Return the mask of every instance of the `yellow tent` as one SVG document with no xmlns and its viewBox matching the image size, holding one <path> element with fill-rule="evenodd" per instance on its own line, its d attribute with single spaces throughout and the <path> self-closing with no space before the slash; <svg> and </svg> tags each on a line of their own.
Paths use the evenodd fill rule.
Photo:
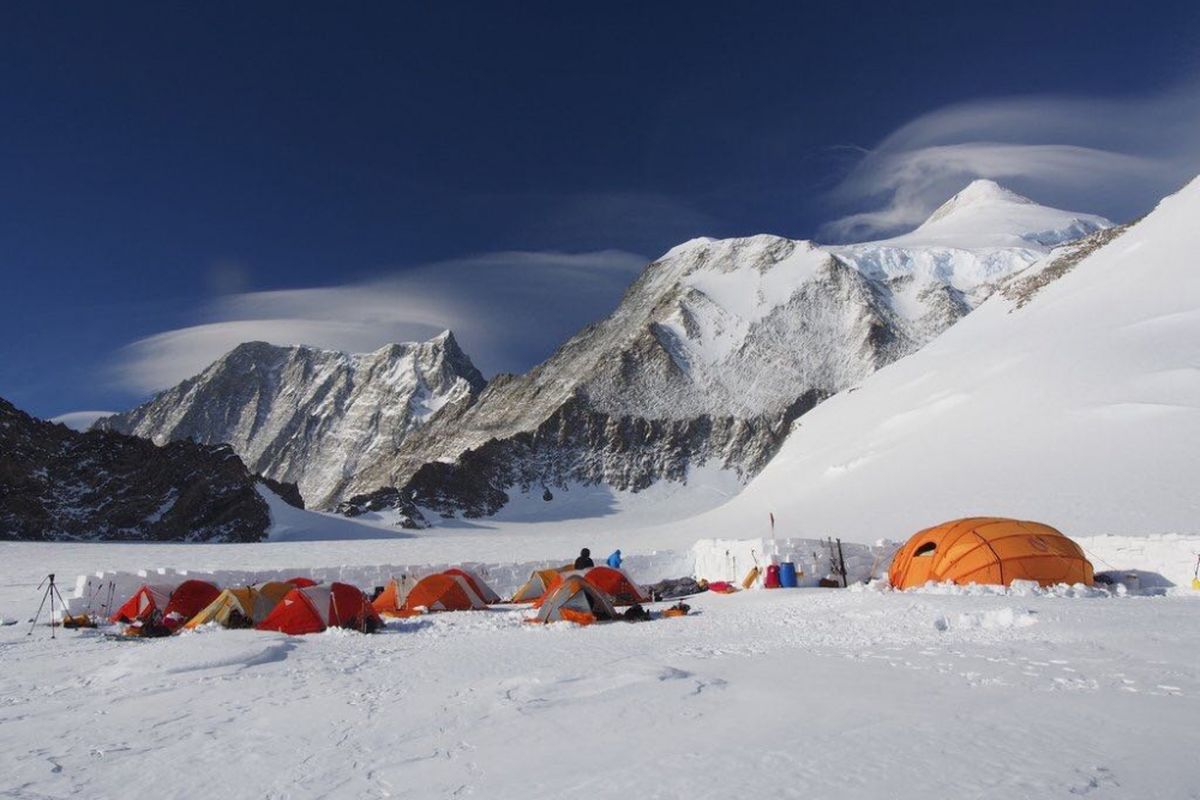
<svg viewBox="0 0 1200 800">
<path fill-rule="evenodd" d="M 531 576 L 514 594 L 509 602 L 516 603 L 534 602 L 543 596 L 547 592 L 551 585 L 559 576 L 560 569 L 551 569 L 534 570 Z"/>
<path fill-rule="evenodd" d="M 978 517 L 955 520 L 918 532 L 896 553 L 889 571 L 889 578 L 893 587 L 902 589 L 924 585 L 926 581 L 1007 585 L 1016 580 L 1031 580 L 1043 585 L 1062 583 L 1093 584 L 1093 567 L 1077 544 L 1057 530 L 1044 524 L 1003 518 Z"/>
<path fill-rule="evenodd" d="M 238 587 L 224 590 L 216 599 L 187 622 L 185 628 L 192 629 L 208 623 L 215 623 L 225 627 L 234 628 L 251 627 L 262 621 L 294 586 L 290 583 L 278 582 L 267 582 L 256 586 Z"/>
</svg>

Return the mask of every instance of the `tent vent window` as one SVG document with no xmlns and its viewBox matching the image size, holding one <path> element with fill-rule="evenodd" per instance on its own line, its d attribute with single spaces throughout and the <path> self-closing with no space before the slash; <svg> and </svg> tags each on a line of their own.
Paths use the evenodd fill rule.
<svg viewBox="0 0 1200 800">
<path fill-rule="evenodd" d="M 937 546 L 935 542 L 928 542 L 918 547 L 914 553 L 914 557 L 919 557 L 932 555 L 936 549 Z"/>
</svg>

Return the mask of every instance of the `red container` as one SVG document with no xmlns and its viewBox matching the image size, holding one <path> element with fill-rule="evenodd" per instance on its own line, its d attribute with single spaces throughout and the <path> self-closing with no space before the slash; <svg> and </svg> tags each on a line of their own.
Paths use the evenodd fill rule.
<svg viewBox="0 0 1200 800">
<path fill-rule="evenodd" d="M 764 584 L 764 588 L 770 589 L 775 588 L 780 588 L 780 569 L 778 565 L 771 564 L 767 566 Z"/>
</svg>

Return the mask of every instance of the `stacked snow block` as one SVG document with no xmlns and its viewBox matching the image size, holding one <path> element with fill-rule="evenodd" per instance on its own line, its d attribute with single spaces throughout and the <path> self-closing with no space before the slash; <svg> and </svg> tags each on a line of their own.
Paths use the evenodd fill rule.
<svg viewBox="0 0 1200 800">
<path fill-rule="evenodd" d="M 828 545 L 820 539 L 789 538 L 785 539 L 760 538 L 756 539 L 701 539 L 692 548 L 694 576 L 712 581 L 740 582 L 756 563 L 763 568 L 772 563 L 793 562 L 802 576 L 798 582 L 799 587 L 816 586 L 819 580 L 834 572 Z M 842 542 L 842 549 L 849 583 L 885 577 L 893 555 L 901 544 L 895 542 L 881 541 L 873 545 Z"/>
<path fill-rule="evenodd" d="M 288 580 L 295 577 L 306 577 L 325 583 L 340 582 L 356 586 L 368 592 L 374 587 L 386 585 L 391 578 L 407 574 L 417 579 L 455 567 L 462 567 L 479 575 L 502 597 L 510 597 L 534 570 L 561 567 L 572 561 L 575 555 L 570 552 L 557 561 L 531 561 L 516 563 L 491 563 L 475 562 L 396 565 L 352 565 L 249 570 L 220 570 L 208 571 L 162 568 L 127 571 L 102 571 L 77 577 L 74 591 L 68 599 L 70 613 L 105 612 L 111 595 L 113 605 L 119 605 L 145 583 L 173 586 L 193 578 L 209 581 L 222 588 Z M 651 583 L 665 577 L 680 577 L 691 574 L 692 559 L 689 552 L 656 551 L 649 554 L 629 556 L 622 565 L 635 581 Z"/>
</svg>

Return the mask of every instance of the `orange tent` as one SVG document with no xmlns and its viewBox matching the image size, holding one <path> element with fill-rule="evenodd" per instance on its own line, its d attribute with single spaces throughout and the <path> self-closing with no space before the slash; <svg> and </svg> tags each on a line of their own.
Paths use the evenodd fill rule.
<svg viewBox="0 0 1200 800">
<path fill-rule="evenodd" d="M 402 591 L 396 579 L 390 580 L 384 591 L 373 603 L 374 610 L 385 616 L 404 618 L 427 612 L 486 609 L 487 605 L 476 593 L 467 580 L 458 575 L 440 573 L 427 576 L 418 581 L 400 603 Z"/>
<path fill-rule="evenodd" d="M 624 606 L 650 602 L 648 594 L 640 587 L 622 570 L 606 566 L 596 566 L 586 570 L 557 573 L 545 593 L 534 602 L 534 607 L 540 607 L 557 587 L 562 585 L 568 577 L 576 576 L 584 578 L 588 583 L 608 596 L 613 605 Z"/>
<path fill-rule="evenodd" d="M 546 594 L 550 587 L 559 577 L 560 570 L 551 568 L 534 571 L 531 576 L 514 594 L 510 602 L 517 603 L 534 602 Z"/>
<path fill-rule="evenodd" d="M 537 623 L 545 623 L 564 621 L 585 625 L 601 620 L 615 620 L 619 615 L 606 595 L 579 575 L 572 575 L 567 577 L 554 589 L 545 598 L 537 615 L 526 621 Z"/>
<path fill-rule="evenodd" d="M 1003 518 L 979 517 L 951 521 L 916 533 L 896 554 L 888 571 L 892 587 L 903 589 L 924 585 L 927 581 L 1008 585 L 1015 580 L 1032 580 L 1044 586 L 1059 583 L 1093 583 L 1093 567 L 1077 544 L 1057 530 L 1044 524 Z"/>
<path fill-rule="evenodd" d="M 109 618 L 111 622 L 133 623 L 148 620 L 157 612 L 161 613 L 169 603 L 171 595 L 175 587 L 166 585 L 156 585 L 144 584 Z"/>
<path fill-rule="evenodd" d="M 614 606 L 624 606 L 650 602 L 650 596 L 622 570 L 617 568 L 602 565 L 588 569 L 584 574 L 584 578 L 591 584 L 609 596 Z"/>
<path fill-rule="evenodd" d="M 456 575 L 462 578 L 470 585 L 472 589 L 481 600 L 488 605 L 500 603 L 501 599 L 492 588 L 477 575 L 474 572 L 458 567 L 445 570 L 443 574 L 450 575 Z"/>
<path fill-rule="evenodd" d="M 295 588 L 288 592 L 262 622 L 255 626 L 258 630 L 278 631 L 294 635 L 320 632 L 332 627 L 338 627 L 358 630 L 370 633 L 383 624 L 362 591 L 345 583 L 334 582 L 329 584 Z"/>
</svg>

